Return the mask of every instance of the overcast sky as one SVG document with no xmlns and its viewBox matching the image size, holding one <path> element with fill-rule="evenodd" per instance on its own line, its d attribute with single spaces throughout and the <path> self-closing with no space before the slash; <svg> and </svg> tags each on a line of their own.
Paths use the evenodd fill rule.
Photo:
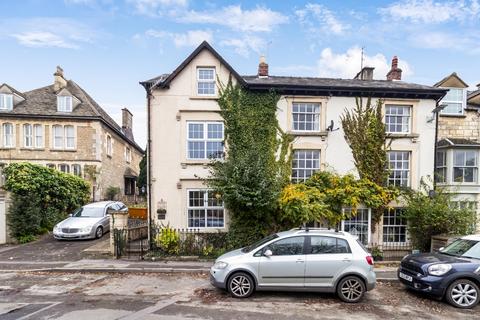
<svg viewBox="0 0 480 320">
<path fill-rule="evenodd" d="M 455 70 L 472 88 L 480 81 L 480 4 L 479 0 L 449 1 L 411 0 L 403 1 L 242 1 L 129 0 L 0 0 L 0 83 L 6 82 L 22 92 L 51 84 L 56 65 L 62 66 L 66 77 L 77 82 L 120 123 L 122 107 L 128 107 L 134 115 L 134 132 L 137 142 L 144 147 L 146 142 L 145 92 L 138 82 L 171 71 L 203 40 L 209 41 L 240 74 L 256 74 L 259 55 L 266 54 L 271 74 L 352 78 L 360 69 L 361 47 L 365 52 L 365 64 L 375 68 L 374 78 L 384 79 L 393 55 L 399 56 L 404 81 L 431 85 Z"/>
</svg>

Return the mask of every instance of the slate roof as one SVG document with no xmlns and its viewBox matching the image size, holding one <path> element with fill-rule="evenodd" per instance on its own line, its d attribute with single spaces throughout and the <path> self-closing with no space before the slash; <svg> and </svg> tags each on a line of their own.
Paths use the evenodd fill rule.
<svg viewBox="0 0 480 320">
<path fill-rule="evenodd" d="M 446 148 L 461 147 L 480 148 L 480 143 L 476 141 L 471 140 L 462 138 L 446 138 L 437 142 L 437 147 L 440 148 Z"/>
<path fill-rule="evenodd" d="M 116 133 L 124 140 L 138 150 L 143 153 L 143 149 L 131 138 L 126 135 L 121 128 L 95 100 L 91 97 L 77 84 L 73 80 L 68 80 L 65 89 L 69 91 L 73 96 L 81 101 L 71 112 L 59 112 L 57 109 L 57 96 L 53 85 L 43 87 L 22 93 L 24 100 L 14 106 L 13 110 L 9 111 L 1 111 L 0 115 L 7 117 L 52 118 L 71 119 L 88 119 L 101 121 Z"/>
</svg>

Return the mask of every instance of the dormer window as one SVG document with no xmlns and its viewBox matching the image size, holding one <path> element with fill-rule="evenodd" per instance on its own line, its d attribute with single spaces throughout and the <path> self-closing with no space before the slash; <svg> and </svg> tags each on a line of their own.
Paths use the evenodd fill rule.
<svg viewBox="0 0 480 320">
<path fill-rule="evenodd" d="M 198 95 L 207 96 L 214 96 L 215 94 L 215 68 L 198 68 L 197 71 L 197 93 Z"/>
<path fill-rule="evenodd" d="M 13 95 L 11 94 L 0 93 L 0 110 L 4 110 L 11 111 L 13 108 Z"/>
<path fill-rule="evenodd" d="M 59 112 L 71 112 L 72 110 L 72 96 L 57 96 L 57 107 Z"/>
<path fill-rule="evenodd" d="M 448 88 L 449 90 L 446 95 L 441 101 L 441 104 L 445 104 L 446 106 L 441 112 L 441 114 L 448 115 L 463 115 L 463 111 L 466 105 L 466 90 L 462 88 Z"/>
</svg>

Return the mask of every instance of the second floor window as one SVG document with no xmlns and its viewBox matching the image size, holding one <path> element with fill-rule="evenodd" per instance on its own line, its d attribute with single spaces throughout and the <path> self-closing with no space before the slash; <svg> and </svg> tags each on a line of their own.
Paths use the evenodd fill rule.
<svg viewBox="0 0 480 320">
<path fill-rule="evenodd" d="M 106 151 L 108 156 L 112 156 L 113 149 L 112 146 L 112 138 L 109 136 L 107 136 Z"/>
<path fill-rule="evenodd" d="M 446 182 L 447 170 L 447 163 L 446 158 L 447 160 L 447 155 L 446 151 L 438 151 L 436 155 L 436 160 L 435 177 L 434 177 L 436 182 L 440 183 L 444 183 Z"/>
<path fill-rule="evenodd" d="M 292 163 L 292 182 L 297 183 L 306 181 L 309 178 L 317 171 L 320 170 L 320 150 L 294 150 L 294 153 Z"/>
<path fill-rule="evenodd" d="M 75 149 L 75 131 L 74 126 L 69 125 L 63 126 L 59 125 L 55 125 L 52 127 L 53 135 L 53 149 Z"/>
<path fill-rule="evenodd" d="M 40 148 L 44 147 L 43 129 L 43 125 L 39 124 L 35 124 L 33 128 L 34 130 L 34 139 L 35 147 Z"/>
<path fill-rule="evenodd" d="M 316 103 L 293 103 L 292 107 L 293 125 L 293 131 L 320 131 L 320 104 Z"/>
<path fill-rule="evenodd" d="M 72 110 L 72 96 L 57 96 L 57 110 L 60 112 L 71 112 Z"/>
<path fill-rule="evenodd" d="M 476 150 L 454 150 L 453 181 L 456 182 L 477 182 L 478 168 L 478 156 Z"/>
<path fill-rule="evenodd" d="M 223 158 L 223 153 L 224 149 L 223 146 L 224 132 L 223 123 L 219 122 L 190 122 L 186 124 L 188 128 L 187 137 L 187 159 L 219 159 Z"/>
<path fill-rule="evenodd" d="M 215 95 L 215 68 L 198 68 L 197 71 L 197 94 L 200 95 L 204 95 L 211 96 Z"/>
<path fill-rule="evenodd" d="M 23 127 L 24 146 L 24 147 L 29 148 L 33 147 L 33 138 L 32 125 L 30 124 L 24 124 Z"/>
<path fill-rule="evenodd" d="M 410 133 L 410 127 L 411 117 L 410 113 L 411 107 L 402 105 L 385 105 L 385 117 L 386 133 Z"/>
<path fill-rule="evenodd" d="M 125 147 L 125 161 L 128 163 L 132 162 L 131 161 L 131 149 L 127 147 Z"/>
<path fill-rule="evenodd" d="M 7 94 L 1 93 L 0 96 L 0 110 L 7 110 L 9 111 L 13 109 L 13 95 L 11 94 Z"/>
<path fill-rule="evenodd" d="M 410 152 L 406 151 L 389 151 L 388 154 L 389 166 L 390 174 L 388 180 L 388 184 L 393 186 L 402 187 L 408 187 L 410 183 Z"/>
<path fill-rule="evenodd" d="M 3 146 L 8 148 L 13 147 L 14 147 L 14 127 L 12 123 L 5 123 L 2 125 L 3 141 Z"/>
<path fill-rule="evenodd" d="M 454 115 L 462 115 L 466 102 L 466 93 L 465 89 L 459 88 L 450 88 L 445 97 L 441 100 L 441 104 L 446 104 L 446 106 L 441 112 L 441 114 Z"/>
</svg>

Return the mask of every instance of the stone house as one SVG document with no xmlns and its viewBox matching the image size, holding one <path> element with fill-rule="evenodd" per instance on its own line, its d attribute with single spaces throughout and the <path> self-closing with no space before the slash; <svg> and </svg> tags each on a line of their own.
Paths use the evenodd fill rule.
<svg viewBox="0 0 480 320">
<path fill-rule="evenodd" d="M 92 200 L 98 201 L 107 198 L 106 191 L 111 186 L 120 188 L 119 199 L 132 200 L 136 193 L 136 178 L 139 172 L 139 164 L 144 152 L 134 140 L 132 129 L 132 115 L 128 109 L 123 109 L 123 122 L 121 127 L 74 81 L 65 79 L 62 68 L 57 67 L 53 84 L 25 92 L 20 92 L 6 84 L 0 85 L 0 166 L 15 162 L 30 162 L 43 165 L 85 178 L 92 183 Z"/>
<path fill-rule="evenodd" d="M 422 85 L 403 82 L 396 56 L 392 62 L 392 67 L 385 80 L 373 80 L 373 68 L 364 67 L 354 79 L 336 79 L 278 76 L 268 74 L 268 65 L 262 57 L 256 75 L 240 76 L 208 42 L 204 42 L 171 73 L 141 82 L 147 93 L 149 156 L 149 210 L 153 220 L 179 228 L 199 228 L 203 231 L 227 230 L 228 226 L 228 213 L 224 210 L 223 203 L 204 184 L 200 178 L 208 177 L 208 164 L 211 158 L 222 156 L 225 150 L 223 124 L 218 103 L 218 81 L 226 83 L 230 76 L 247 90 L 262 92 L 273 89 L 282 95 L 278 105 L 277 118 L 282 129 L 294 135 L 292 181 L 297 182 L 305 180 L 318 170 L 332 169 L 340 174 L 356 172 L 351 152 L 340 126 L 340 117 L 346 108 L 351 110 L 355 105 L 355 97 L 371 97 L 374 104 L 377 99 L 384 99 L 386 128 L 392 141 L 389 156 L 391 171 L 389 184 L 418 188 L 422 177 L 433 175 L 435 122 L 428 121 L 436 104 L 444 95 L 446 90 Z M 363 243 L 408 243 L 406 222 L 400 218 L 401 204 L 393 203 L 396 209 L 385 212 L 383 219 L 372 233 L 371 208 L 361 208 L 356 217 L 342 223 L 342 229 L 358 234 Z"/>
<path fill-rule="evenodd" d="M 436 87 L 448 89 L 448 94 L 439 102 L 445 106 L 439 114 L 436 165 L 436 182 L 438 186 L 445 187 L 455 194 L 455 198 L 461 205 L 468 206 L 478 211 L 478 203 L 480 199 L 479 165 L 480 145 L 480 84 L 477 85 L 477 90 L 468 91 L 469 86 L 456 73 L 452 73 L 434 85 Z"/>
</svg>

